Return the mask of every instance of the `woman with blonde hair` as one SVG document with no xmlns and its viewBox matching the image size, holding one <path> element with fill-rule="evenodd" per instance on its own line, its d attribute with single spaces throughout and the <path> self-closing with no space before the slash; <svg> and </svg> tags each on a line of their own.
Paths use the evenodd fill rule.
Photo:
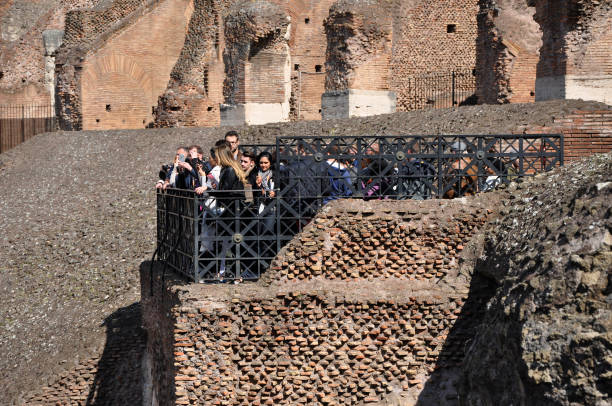
<svg viewBox="0 0 612 406">
<path fill-rule="evenodd" d="M 247 183 L 246 177 L 238 161 L 234 160 L 232 153 L 228 144 L 223 144 L 215 148 L 215 154 L 217 163 L 221 168 L 218 187 L 217 190 L 209 192 L 217 199 L 217 208 L 221 213 L 217 220 L 217 236 L 221 242 L 221 258 L 218 276 L 221 280 L 225 277 L 237 279 L 241 278 L 239 269 L 235 269 L 235 272 L 230 272 L 226 275 L 226 259 L 228 256 L 236 258 L 236 253 L 232 252 L 236 245 L 232 243 L 232 239 L 235 233 L 240 233 L 242 228 L 241 213 L 243 210 L 245 197 L 244 188 Z M 232 262 L 227 268 L 232 269 L 236 263 Z"/>
<path fill-rule="evenodd" d="M 221 168 L 217 197 L 224 198 L 233 198 L 244 199 L 244 188 L 247 183 L 247 180 L 245 174 L 238 161 L 234 160 L 230 148 L 226 143 L 216 147 L 215 153 L 218 164 Z"/>
</svg>

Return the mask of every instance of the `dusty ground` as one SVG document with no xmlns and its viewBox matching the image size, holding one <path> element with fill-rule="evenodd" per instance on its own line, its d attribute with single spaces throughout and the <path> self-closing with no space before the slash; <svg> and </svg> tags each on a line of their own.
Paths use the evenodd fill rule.
<svg viewBox="0 0 612 406">
<path fill-rule="evenodd" d="M 0 391 L 0 404 L 9 404 L 21 393 L 40 387 L 82 358 L 96 353 L 104 344 L 105 333 L 102 322 L 108 315 L 139 300 L 138 271 L 140 264 L 149 258 L 154 251 L 155 218 L 153 186 L 159 166 L 170 159 L 176 146 L 197 143 L 208 149 L 216 139 L 221 138 L 227 128 L 208 129 L 168 129 L 135 131 L 63 132 L 41 135 L 0 156 L 0 337 L 0 387 L 9 389 Z M 575 101 L 555 101 L 528 105 L 477 106 L 454 109 L 406 113 L 349 120 L 317 121 L 267 125 L 240 129 L 243 143 L 272 141 L 276 135 L 443 134 L 506 134 L 520 126 L 550 124 L 554 118 L 576 109 L 608 108 L 598 103 Z"/>
</svg>

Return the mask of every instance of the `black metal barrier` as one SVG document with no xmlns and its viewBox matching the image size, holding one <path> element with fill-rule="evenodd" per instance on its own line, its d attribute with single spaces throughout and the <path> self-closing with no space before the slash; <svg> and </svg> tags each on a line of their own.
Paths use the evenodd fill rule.
<svg viewBox="0 0 612 406">
<path fill-rule="evenodd" d="M 158 251 L 159 258 L 165 261 L 169 268 L 197 282 L 208 281 L 255 280 L 269 267 L 270 263 L 280 248 L 280 236 L 275 232 L 276 212 L 275 198 L 263 200 L 225 199 L 206 194 L 199 196 L 190 190 L 169 189 L 164 192 L 159 191 L 157 195 Z"/>
<path fill-rule="evenodd" d="M 158 255 L 169 268 L 197 282 L 258 279 L 269 266 L 276 253 L 311 220 L 319 209 L 330 201 L 342 198 L 377 199 L 422 199 L 459 197 L 493 189 L 496 185 L 539 173 L 563 164 L 563 139 L 561 135 L 476 135 L 472 136 L 434 136 L 278 137 L 273 152 L 276 157 L 274 197 L 264 196 L 256 192 L 243 194 L 245 198 L 223 199 L 213 195 L 197 195 L 192 191 L 171 189 L 157 194 Z M 258 152 L 270 150 L 270 145 L 250 149 Z"/>
</svg>

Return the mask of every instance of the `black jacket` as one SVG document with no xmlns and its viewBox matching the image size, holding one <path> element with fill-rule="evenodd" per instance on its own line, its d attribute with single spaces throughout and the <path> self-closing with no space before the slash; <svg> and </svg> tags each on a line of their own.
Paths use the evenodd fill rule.
<svg viewBox="0 0 612 406">
<path fill-rule="evenodd" d="M 220 179 L 217 191 L 211 191 L 212 194 L 219 199 L 238 199 L 242 200 L 245 198 L 244 191 L 244 186 L 236 174 L 232 167 L 222 167 L 220 174 Z"/>
</svg>

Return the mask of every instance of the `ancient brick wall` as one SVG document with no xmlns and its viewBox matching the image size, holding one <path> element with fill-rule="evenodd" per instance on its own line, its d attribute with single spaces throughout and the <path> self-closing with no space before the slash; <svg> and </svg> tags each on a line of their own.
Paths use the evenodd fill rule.
<svg viewBox="0 0 612 406">
<path fill-rule="evenodd" d="M 237 1 L 223 2 L 216 0 L 196 0 L 184 48 L 171 75 L 171 80 L 166 91 L 159 100 L 155 122 L 157 126 L 168 126 L 189 125 L 210 126 L 219 125 L 219 105 L 225 101 L 221 92 L 226 78 L 222 56 L 225 50 L 227 40 L 223 21 Z M 320 119 L 321 96 L 323 92 L 324 76 L 318 70 L 324 71 L 326 41 L 322 23 L 333 0 L 314 0 L 292 1 L 271 0 L 270 2 L 278 5 L 291 19 L 289 41 L 291 65 L 291 80 L 293 117 L 297 117 L 298 109 L 302 119 Z M 307 73 L 319 73 L 303 80 L 300 92 L 299 71 Z M 260 82 L 264 83 L 268 74 L 264 72 Z"/>
<path fill-rule="evenodd" d="M 558 98 L 582 98 L 588 100 L 596 100 L 610 103 L 612 99 L 609 95 L 612 88 L 612 52 L 610 52 L 612 41 L 609 28 L 612 23 L 612 5 L 608 2 L 594 2 L 579 0 L 550 1 L 540 0 L 535 2 L 536 10 L 534 18 L 542 30 L 543 45 L 540 51 L 540 60 L 537 67 L 536 100 L 544 100 Z"/>
<path fill-rule="evenodd" d="M 102 35 L 108 35 L 112 29 L 129 22 L 123 20 L 136 11 L 142 12 L 145 7 L 160 2 L 160 0 L 115 0 L 106 7 L 99 9 L 85 9 L 73 10 L 66 13 L 65 22 L 65 42 L 68 47 L 76 45 L 86 47 L 96 40 Z"/>
<path fill-rule="evenodd" d="M 191 0 L 169 1 L 127 1 L 115 2 L 108 8 L 101 10 L 80 10 L 69 14 L 66 20 L 66 40 L 58 58 L 57 99 L 60 111 L 60 123 L 63 129 L 145 128 L 153 120 L 152 109 L 157 103 L 157 99 L 168 83 L 169 74 L 177 59 L 183 44 L 186 28 L 192 8 Z"/>
<path fill-rule="evenodd" d="M 51 104 L 51 98 L 47 90 L 42 86 L 34 84 L 30 84 L 15 90 L 0 91 L 0 104 L 7 105 L 47 105 Z"/>
<path fill-rule="evenodd" d="M 539 126 L 529 126 L 522 130 L 527 133 L 540 134 L 561 133 L 564 137 L 564 156 L 566 162 L 589 156 L 598 153 L 606 153 L 612 151 L 612 109 L 607 110 L 577 111 L 554 119 L 553 125 L 545 127 Z"/>
<path fill-rule="evenodd" d="M 288 279 L 308 279 L 321 277 L 332 280 L 341 279 L 394 277 L 415 280 L 441 280 L 448 274 L 456 274 L 458 253 L 464 248 L 463 244 L 486 219 L 486 211 L 480 210 L 451 217 L 442 215 L 434 219 L 427 211 L 413 208 L 405 212 L 399 211 L 382 215 L 364 210 L 347 210 L 347 217 L 340 218 L 335 214 L 320 214 L 312 227 L 304 231 L 281 252 L 272 267 L 276 271 L 271 274 L 273 278 Z"/>
<path fill-rule="evenodd" d="M 385 10 L 378 3 L 355 0 L 342 0 L 334 4 L 330 11 L 329 17 L 325 21 L 327 40 L 326 65 L 326 82 L 325 87 L 328 91 L 352 89 L 371 90 L 389 90 L 389 76 L 393 32 L 391 16 L 381 11 Z"/>
<path fill-rule="evenodd" d="M 508 88 L 510 95 L 508 99 L 511 103 L 531 103 L 535 101 L 535 91 L 537 66 L 540 56 L 536 53 L 532 53 L 525 51 L 518 51 L 511 67 L 511 71 L 509 79 Z"/>
<path fill-rule="evenodd" d="M 289 94 L 287 94 L 289 53 L 287 30 L 289 26 L 289 20 L 281 8 L 271 3 L 261 1 L 253 3 L 238 3 L 225 20 L 225 29 L 226 47 L 224 51 L 224 59 L 226 63 L 226 78 L 224 86 L 225 102 L 229 104 L 260 103 L 280 103 L 288 101 Z"/>
<path fill-rule="evenodd" d="M 50 93 L 45 87 L 45 49 L 42 38 L 44 31 L 50 29 L 63 30 L 65 13 L 79 7 L 91 7 L 96 0 L 40 0 L 34 1 L 12 0 L 3 2 L 0 6 L 0 104 L 38 104 L 46 105 L 52 102 Z"/>
<path fill-rule="evenodd" d="M 394 12 L 393 39 L 393 55 L 391 61 L 391 89 L 397 93 L 397 109 L 400 111 L 411 110 L 409 95 L 405 90 L 409 88 L 409 76 L 432 72 L 444 72 L 449 73 L 453 70 L 472 69 L 476 68 L 476 41 L 478 32 L 476 17 L 479 11 L 478 0 L 452 0 L 434 1 L 419 0 L 411 2 L 401 2 Z"/>
<path fill-rule="evenodd" d="M 108 41 L 92 55 L 88 56 L 82 64 L 81 95 L 81 105 L 83 117 L 82 129 L 143 128 L 153 121 L 152 109 L 157 103 L 158 96 L 163 93 L 169 80 L 171 71 L 182 47 L 190 11 L 190 1 L 186 0 L 164 1 Z"/>
<path fill-rule="evenodd" d="M 165 92 L 158 98 L 158 105 L 155 111 L 155 126 L 160 127 L 189 126 L 218 126 L 220 122 L 220 116 L 219 105 L 224 102 L 223 87 L 225 76 L 225 66 L 223 60 L 223 53 L 225 46 L 223 19 L 227 9 L 235 1 L 201 0 L 194 0 L 194 7 L 181 53 L 170 75 L 170 79 Z"/>
<path fill-rule="evenodd" d="M 542 31 L 534 19 L 535 7 L 528 7 L 526 3 L 517 2 L 513 0 L 479 0 L 480 12 L 477 19 L 478 23 L 478 34 L 476 50 L 477 60 L 477 94 L 479 103 L 533 102 L 535 98 L 535 79 L 537 66 L 539 59 L 539 50 L 542 44 Z"/>
<path fill-rule="evenodd" d="M 560 98 L 578 98 L 602 101 L 608 103 L 612 100 L 608 95 L 612 86 L 611 68 L 612 64 L 612 35 L 609 28 L 612 23 L 612 6 L 607 2 L 593 2 L 578 0 L 553 1 L 539 0 L 528 5 L 512 0 L 479 0 L 481 11 L 478 16 L 479 33 L 477 49 L 478 99 L 482 103 L 527 102 Z"/>
<path fill-rule="evenodd" d="M 152 274 L 141 274 L 141 303 L 143 307 L 143 326 L 147 332 L 146 350 L 144 355 L 143 376 L 144 404 L 151 404 L 155 400 L 153 404 L 166 405 L 173 404 L 176 399 L 175 390 L 175 383 L 178 367 L 176 357 L 180 355 L 176 349 L 181 347 L 175 340 L 176 335 L 181 333 L 181 328 L 177 325 L 176 315 L 168 310 L 180 308 L 181 304 L 179 300 L 178 293 L 183 282 L 171 273 L 164 273 L 161 268 Z"/>
<path fill-rule="evenodd" d="M 492 214 L 484 198 L 467 201 L 387 202 L 334 202 L 299 236 L 281 252 L 273 269 L 258 284 L 226 285 L 188 285 L 166 275 L 162 284 L 161 266 L 153 274 L 153 296 L 149 295 L 151 274 L 141 274 L 146 329 L 157 345 L 148 347 L 155 384 L 151 396 L 161 401 L 185 405 L 218 402 L 229 405 L 281 404 L 318 404 L 359 405 L 399 397 L 409 403 L 427 397 L 434 404 L 456 404 L 453 373 L 463 359 L 466 344 L 478 323 L 486 298 L 484 293 L 469 292 L 469 276 L 461 270 L 470 262 L 464 252 L 473 250 L 470 240 L 472 233 Z M 422 394 L 424 383 L 441 372 L 448 373 L 438 391 Z M 170 349 L 165 333 L 172 332 Z M 174 376 L 163 375 L 170 369 Z"/>
<path fill-rule="evenodd" d="M 295 119 L 312 120 L 321 118 L 321 96 L 325 90 L 325 57 L 327 42 L 323 22 L 329 13 L 329 9 L 336 0 L 301 0 L 286 2 L 279 0 L 272 0 L 277 4 L 285 6 L 287 14 L 291 17 L 291 30 L 290 45 L 292 77 L 292 96 L 295 106 L 292 116 Z"/>
<path fill-rule="evenodd" d="M 292 82 L 292 98 L 290 99 L 292 112 L 290 117 L 293 120 L 301 119 L 306 120 L 315 120 L 321 118 L 321 96 L 325 91 L 325 74 L 323 65 L 314 65 L 319 67 L 320 72 L 314 71 L 315 72 L 296 71 L 292 72 L 291 80 Z"/>
</svg>

